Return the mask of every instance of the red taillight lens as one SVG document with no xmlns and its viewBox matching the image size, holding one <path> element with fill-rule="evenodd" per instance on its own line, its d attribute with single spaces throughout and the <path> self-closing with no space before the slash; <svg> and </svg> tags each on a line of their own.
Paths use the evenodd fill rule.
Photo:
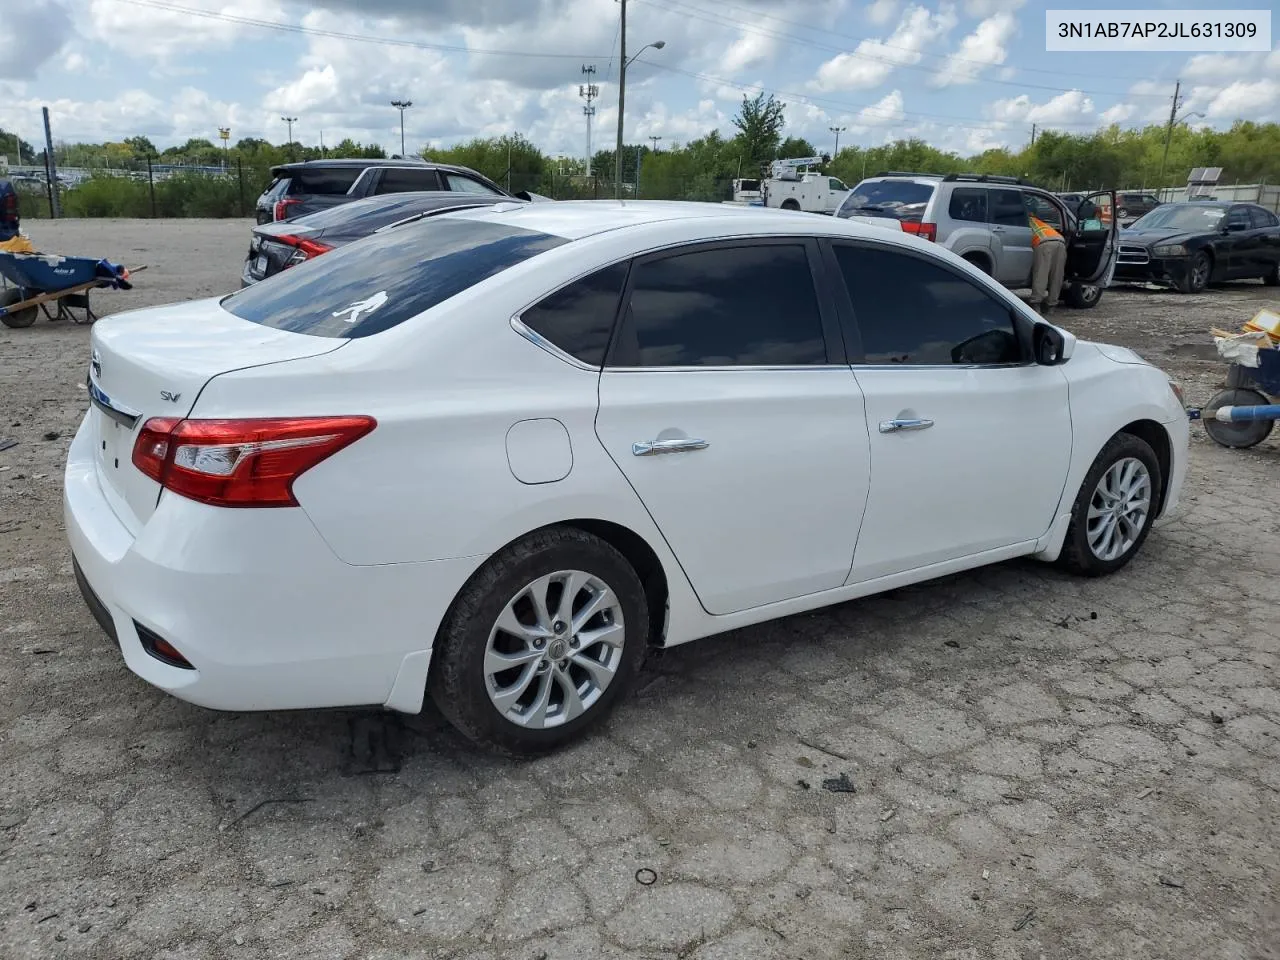
<svg viewBox="0 0 1280 960">
<path fill-rule="evenodd" d="M 276 241 L 296 248 L 297 252 L 291 257 L 286 266 L 292 266 L 331 251 L 332 247 L 319 241 L 293 235 L 282 235 L 274 238 Z"/>
<path fill-rule="evenodd" d="M 377 421 L 367 416 L 320 417 L 229 420 L 180 420 L 156 417 L 146 422 L 136 440 L 132 459 L 135 467 L 170 491 L 191 499 L 217 506 L 252 507 L 297 506 L 291 485 L 306 471 L 374 429 Z"/>
<path fill-rule="evenodd" d="M 273 220 L 278 221 L 287 219 L 288 215 L 288 208 L 302 202 L 296 199 L 282 199 L 275 202 L 273 209 Z"/>
<path fill-rule="evenodd" d="M 932 242 L 936 241 L 937 223 L 902 221 L 902 228 L 904 232 L 911 233 Z"/>
</svg>

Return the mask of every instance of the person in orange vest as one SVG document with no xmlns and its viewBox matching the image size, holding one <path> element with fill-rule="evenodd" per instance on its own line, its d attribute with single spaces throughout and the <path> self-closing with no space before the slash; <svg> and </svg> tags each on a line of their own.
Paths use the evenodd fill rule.
<svg viewBox="0 0 1280 960">
<path fill-rule="evenodd" d="M 1052 226 L 1029 213 L 1029 220 L 1032 232 L 1033 262 L 1031 284 L 1032 294 L 1030 304 L 1046 317 L 1058 302 L 1064 278 L 1067 255 L 1067 245 L 1062 235 Z"/>
</svg>

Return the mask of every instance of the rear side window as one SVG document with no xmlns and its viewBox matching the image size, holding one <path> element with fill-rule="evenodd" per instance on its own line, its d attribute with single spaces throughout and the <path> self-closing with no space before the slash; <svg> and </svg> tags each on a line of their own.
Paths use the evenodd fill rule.
<svg viewBox="0 0 1280 960">
<path fill-rule="evenodd" d="M 494 189 L 470 177 L 446 172 L 444 176 L 450 190 L 459 192 L 489 195 L 501 195 L 500 191 Z"/>
<path fill-rule="evenodd" d="M 987 192 L 983 190 L 962 188 L 957 188 L 952 194 L 948 211 L 951 218 L 955 220 L 986 223 L 987 218 Z"/>
<path fill-rule="evenodd" d="M 1262 228 L 1276 226 L 1278 222 L 1276 216 L 1264 208 L 1255 206 L 1249 208 L 1252 222 L 1254 228 Z"/>
<path fill-rule="evenodd" d="M 1020 362 L 1021 354 L 1011 308 L 965 277 L 920 257 L 883 248 L 836 244 L 835 253 L 850 296 L 867 364 L 939 365 L 962 364 L 1000 364 Z"/>
<path fill-rule="evenodd" d="M 527 327 L 562 351 L 591 366 L 602 366 L 618 307 L 618 303 L 627 274 L 627 263 L 621 263 L 606 268 L 572 283 L 547 297 L 521 315 L 520 320 Z"/>
<path fill-rule="evenodd" d="M 567 242 L 564 238 L 494 223 L 433 218 L 375 235 L 300 265 L 223 299 L 222 307 L 238 317 L 276 329 L 322 337 L 353 338 L 369 336 L 392 327 L 521 262 Z"/>
<path fill-rule="evenodd" d="M 1020 190 L 998 189 L 990 191 L 989 203 L 990 207 L 990 222 L 998 225 L 1024 227 L 1029 227 L 1027 212 Z"/>
<path fill-rule="evenodd" d="M 290 171 L 290 194 L 338 195 L 346 194 L 362 172 L 362 168 L 319 168 L 309 169 L 303 168 Z"/>
<path fill-rule="evenodd" d="M 388 168 L 383 170 L 374 194 L 387 194 L 400 192 L 440 190 L 438 175 L 435 170 L 416 169 Z"/>
<path fill-rule="evenodd" d="M 631 292 L 611 365 L 626 367 L 806 365 L 827 363 L 824 334 L 806 247 L 799 244 L 769 243 L 696 250 L 638 263 L 632 267 Z"/>
</svg>

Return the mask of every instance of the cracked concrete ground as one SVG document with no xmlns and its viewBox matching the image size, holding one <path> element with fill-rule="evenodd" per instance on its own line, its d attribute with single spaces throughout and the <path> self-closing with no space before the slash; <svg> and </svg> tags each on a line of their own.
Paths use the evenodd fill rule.
<svg viewBox="0 0 1280 960">
<path fill-rule="evenodd" d="M 84 608 L 73 583 L 60 520 L 59 469 L 80 414 L 88 328 L 42 322 L 29 330 L 0 330 L 0 434 L 21 441 L 0 456 L 0 958 L 216 959 L 313 958 L 504 960 L 690 957 L 699 960 L 979 958 L 1280 958 L 1280 616 L 1280 541 L 1275 500 L 1280 441 L 1243 452 L 1214 447 L 1196 427 L 1185 507 L 1119 576 L 1083 582 L 1030 562 L 1014 562 L 696 643 L 652 659 L 635 693 L 597 737 L 539 762 L 509 763 L 471 752 L 439 720 L 341 712 L 252 715 L 214 714 L 167 697 L 132 677 Z M 216 292 L 234 286 L 249 227 L 244 222 L 73 222 L 29 224 L 39 247 L 152 264 L 134 292 L 96 296 L 103 311 Z M 1276 293 L 1248 283 L 1196 297 L 1110 290 L 1097 310 L 1063 315 L 1075 332 L 1130 344 L 1185 379 L 1192 402 L 1206 401 L 1223 370 L 1194 346 L 1210 325 L 1235 326 Z M 844 773 L 857 792 L 831 792 L 822 785 Z"/>
</svg>

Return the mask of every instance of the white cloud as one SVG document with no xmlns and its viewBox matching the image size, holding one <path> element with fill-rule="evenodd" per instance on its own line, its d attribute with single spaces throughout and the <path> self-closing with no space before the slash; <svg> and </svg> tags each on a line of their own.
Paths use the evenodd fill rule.
<svg viewBox="0 0 1280 960">
<path fill-rule="evenodd" d="M 1266 78 L 1254 81 L 1237 81 L 1215 93 L 1204 111 L 1209 119 L 1232 120 L 1242 119 L 1263 120 L 1273 117 L 1280 106 L 1280 81 Z"/>
<path fill-rule="evenodd" d="M 878 128 L 901 123 L 904 119 L 904 97 L 900 90 L 895 89 L 877 102 L 858 111 L 850 128 L 856 134 L 866 133 L 870 128 Z"/>
<path fill-rule="evenodd" d="M 64 56 L 62 63 L 62 68 L 69 73 L 81 73 L 86 72 L 89 68 L 89 62 L 82 52 L 76 51 L 71 51 Z"/>
<path fill-rule="evenodd" d="M 884 41 L 870 39 L 860 42 L 852 53 L 841 53 L 821 65 L 814 80 L 808 85 L 813 89 L 828 91 L 875 87 L 888 78 L 899 65 L 916 65 L 922 58 L 924 49 L 937 40 L 947 35 L 957 22 L 954 5 L 942 3 L 935 14 L 921 6 L 912 6 L 906 10 L 893 33 Z"/>
<path fill-rule="evenodd" d="M 42 65 L 56 54 L 72 36 L 74 31 L 69 9 L 57 0 L 42 3 L 37 0 L 4 0 L 4 11 L 0 19 L 0 79 L 30 79 Z"/>
<path fill-rule="evenodd" d="M 884 25 L 890 22 L 897 11 L 898 0 L 874 0 L 866 6 L 865 12 L 867 19 L 877 25 Z"/>
<path fill-rule="evenodd" d="M 1015 17 L 1010 12 L 1000 12 L 981 22 L 976 29 L 962 40 L 956 53 L 947 59 L 931 80 L 936 87 L 974 83 L 986 67 L 1003 63 L 1008 54 L 1007 45 L 1017 31 L 1018 26 Z"/>
<path fill-rule="evenodd" d="M 1099 113 L 1099 120 L 1105 126 L 1124 123 L 1137 112 L 1137 107 L 1128 103 L 1118 103 Z"/>
<path fill-rule="evenodd" d="M 1026 93 L 1010 99 L 997 100 L 988 106 L 987 113 L 994 120 L 1013 123 L 1034 123 L 1045 126 L 1076 124 L 1094 119 L 1095 113 L 1093 101 L 1079 90 L 1071 90 L 1058 95 L 1043 103 L 1034 103 Z"/>
<path fill-rule="evenodd" d="M 178 60 L 200 50 L 229 47 L 247 37 L 262 37 L 262 29 L 230 20 L 192 15 L 172 10 L 123 3 L 118 0 L 88 0 L 83 30 L 91 40 L 133 57 L 164 62 Z M 279 21 L 292 21 L 277 0 L 182 0 L 185 7 L 223 16 Z"/>
<path fill-rule="evenodd" d="M 964 8 L 966 13 L 972 17 L 987 18 L 999 13 L 1015 11 L 1024 5 L 1025 0 L 965 0 Z"/>
<path fill-rule="evenodd" d="M 762 33 L 744 31 L 724 55 L 719 68 L 731 74 L 735 74 L 740 71 L 772 60 L 777 50 L 778 42 L 776 38 Z"/>
</svg>

